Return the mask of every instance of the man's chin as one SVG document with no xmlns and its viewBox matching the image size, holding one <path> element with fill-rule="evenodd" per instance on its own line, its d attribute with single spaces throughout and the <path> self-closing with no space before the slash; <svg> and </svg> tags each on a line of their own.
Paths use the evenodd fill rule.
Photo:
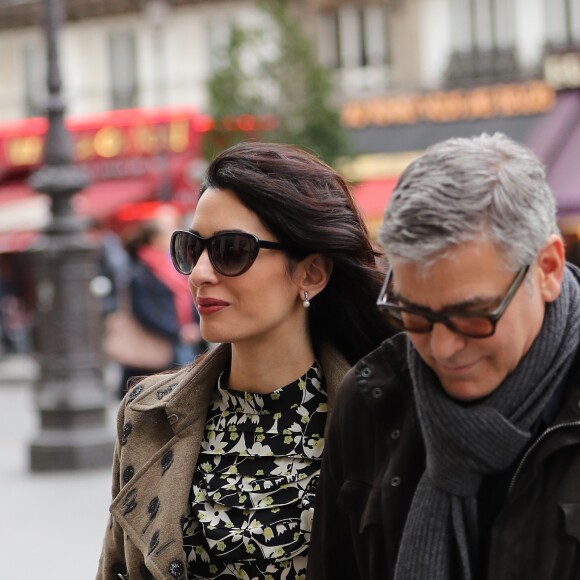
<svg viewBox="0 0 580 580">
<path fill-rule="evenodd" d="M 493 392 L 496 388 L 486 382 L 478 381 L 475 379 L 458 379 L 440 378 L 441 386 L 448 396 L 461 402 L 467 403 L 476 401 L 484 398 Z"/>
</svg>

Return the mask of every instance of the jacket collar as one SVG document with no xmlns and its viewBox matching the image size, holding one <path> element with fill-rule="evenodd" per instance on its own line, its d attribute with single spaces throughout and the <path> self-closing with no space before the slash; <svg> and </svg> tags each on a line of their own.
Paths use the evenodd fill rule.
<svg viewBox="0 0 580 580">
<path fill-rule="evenodd" d="M 578 351 L 575 358 L 572 368 L 569 372 L 565 382 L 565 391 L 562 397 L 561 404 L 555 418 L 552 422 L 552 426 L 564 423 L 572 423 L 580 421 L 580 351 Z"/>
<path fill-rule="evenodd" d="M 361 359 L 355 366 L 353 370 L 355 379 L 364 399 L 374 413 L 383 420 L 394 408 L 398 408 L 397 401 L 413 399 L 413 390 L 408 367 L 407 354 L 407 337 L 405 333 L 400 333 L 383 342 L 379 347 Z"/>
<path fill-rule="evenodd" d="M 378 420 L 383 421 L 392 413 L 400 408 L 397 402 L 414 401 L 412 382 L 409 373 L 406 350 L 407 340 L 406 333 L 401 333 L 385 341 L 379 347 L 360 360 L 353 369 L 356 381 L 365 401 Z M 566 379 L 564 389 L 558 410 L 550 423 L 549 429 L 559 425 L 580 423 L 580 349 Z M 552 445 L 544 445 L 545 451 L 541 456 L 543 457 L 553 449 L 559 448 L 563 439 L 567 445 L 580 442 L 580 425 L 578 429 L 562 431 L 556 430 L 551 438 Z"/>
<path fill-rule="evenodd" d="M 207 352 L 196 364 L 184 368 L 176 372 L 146 378 L 133 389 L 129 396 L 132 411 L 149 413 L 164 410 L 175 434 L 180 432 L 194 421 L 205 418 L 212 394 L 216 387 L 220 373 L 231 365 L 231 348 L 229 344 L 221 344 Z M 332 405 L 341 380 L 349 369 L 350 365 L 334 346 L 322 340 L 315 348 L 317 357 L 322 367 L 326 383 L 329 407 Z"/>
<path fill-rule="evenodd" d="M 134 412 L 153 413 L 163 409 L 176 435 L 194 421 L 205 417 L 211 396 L 216 387 L 219 375 L 230 364 L 231 352 L 229 344 L 222 344 L 210 350 L 193 365 L 188 366 L 175 372 L 149 377 L 143 380 L 129 395 L 131 408 Z"/>
<path fill-rule="evenodd" d="M 189 490 L 202 439 L 207 412 L 212 395 L 217 386 L 219 374 L 230 365 L 231 347 L 225 343 L 211 350 L 194 364 L 179 371 L 146 378 L 129 392 L 126 400 L 125 419 L 134 424 L 150 425 L 157 422 L 159 417 L 166 417 L 172 429 L 149 430 L 149 438 L 155 430 L 159 440 L 149 439 L 140 443 L 133 441 L 129 443 L 148 450 L 142 466 L 138 466 L 135 473 L 121 489 L 111 505 L 111 513 L 151 568 L 160 571 L 166 577 L 172 566 L 184 567 L 180 518 L 188 509 Z M 322 344 L 316 351 L 326 379 L 329 410 L 339 384 L 349 367 L 347 361 L 330 344 Z M 130 466 L 131 457 L 120 458 L 120 470 Z M 120 453 L 127 449 L 121 440 Z"/>
</svg>

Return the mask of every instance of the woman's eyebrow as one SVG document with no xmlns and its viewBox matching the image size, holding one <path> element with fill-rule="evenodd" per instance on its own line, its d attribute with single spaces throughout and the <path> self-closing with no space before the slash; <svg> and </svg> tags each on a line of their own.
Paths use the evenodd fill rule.
<svg viewBox="0 0 580 580">
<path fill-rule="evenodd" d="M 214 231 L 211 237 L 221 234 L 226 233 L 248 233 L 247 231 L 239 229 L 225 229 L 223 230 L 218 230 Z M 199 236 L 199 237 L 203 237 L 197 230 L 190 228 L 188 230 L 189 232 Z"/>
</svg>

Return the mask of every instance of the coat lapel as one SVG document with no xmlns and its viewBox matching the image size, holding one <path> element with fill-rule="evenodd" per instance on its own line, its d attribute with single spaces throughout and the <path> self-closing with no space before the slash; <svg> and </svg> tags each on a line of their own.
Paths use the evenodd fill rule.
<svg viewBox="0 0 580 580">
<path fill-rule="evenodd" d="M 229 346 L 220 346 L 213 350 L 196 366 L 179 372 L 147 379 L 140 384 L 143 388 L 127 405 L 120 444 L 120 477 L 124 480 L 119 494 L 111 506 L 111 513 L 135 546 L 142 554 L 147 568 L 160 578 L 185 578 L 186 564 L 183 551 L 181 522 L 189 510 L 189 491 L 202 440 L 207 411 L 219 374 L 229 363 Z"/>
<path fill-rule="evenodd" d="M 129 394 L 119 429 L 120 437 L 118 442 L 120 490 L 110 509 L 112 516 L 142 557 L 129 558 L 130 551 L 126 548 L 129 577 L 139 577 L 139 559 L 159 579 L 185 579 L 187 565 L 183 548 L 183 522 L 189 511 L 189 494 L 203 436 L 207 412 L 220 373 L 230 365 L 231 351 L 229 345 L 220 345 L 208 353 L 195 365 L 177 372 L 146 378 Z M 349 367 L 345 359 L 330 346 L 321 344 L 317 353 L 325 375 L 330 408 L 339 384 Z"/>
</svg>

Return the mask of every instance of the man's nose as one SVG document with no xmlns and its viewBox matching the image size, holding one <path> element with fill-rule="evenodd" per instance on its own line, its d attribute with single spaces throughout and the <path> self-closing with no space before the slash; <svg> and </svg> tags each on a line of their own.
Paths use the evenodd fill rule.
<svg viewBox="0 0 580 580">
<path fill-rule="evenodd" d="M 446 360 L 451 358 L 458 352 L 464 348 L 466 339 L 450 329 L 442 323 L 434 323 L 431 333 L 430 344 L 432 353 L 435 358 L 441 360 Z"/>
</svg>

